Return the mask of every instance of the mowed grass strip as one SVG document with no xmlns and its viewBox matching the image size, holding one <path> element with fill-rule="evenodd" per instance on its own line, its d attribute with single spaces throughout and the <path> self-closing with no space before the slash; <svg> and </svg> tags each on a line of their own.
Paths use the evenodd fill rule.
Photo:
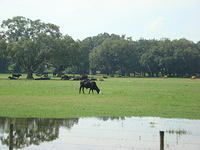
<svg viewBox="0 0 200 150">
<path fill-rule="evenodd" d="M 102 94 L 88 94 L 88 90 L 85 90 L 86 94 L 78 94 L 79 86 L 79 81 L 48 80 L 49 81 L 27 80 L 22 79 L 18 80 L 9 80 L 5 78 L 0 78 L 0 116 L 17 117 L 34 117 L 55 118 L 76 117 L 99 116 L 151 116 L 164 117 L 200 119 L 200 80 L 198 79 L 193 80 L 189 79 L 167 78 L 168 79 L 156 78 L 109 78 L 104 81 L 97 81 L 97 84 L 102 91 Z"/>
</svg>

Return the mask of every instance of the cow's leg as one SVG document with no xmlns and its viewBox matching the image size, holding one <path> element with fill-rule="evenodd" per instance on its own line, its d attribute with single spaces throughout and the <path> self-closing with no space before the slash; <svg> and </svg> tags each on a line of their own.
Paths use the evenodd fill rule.
<svg viewBox="0 0 200 150">
<path fill-rule="evenodd" d="M 89 93 L 90 95 L 91 88 L 89 89 Z"/>
<path fill-rule="evenodd" d="M 84 87 L 82 87 L 82 91 L 84 95 L 85 94 L 84 91 Z"/>
<path fill-rule="evenodd" d="M 81 92 L 81 90 L 82 86 L 80 86 L 79 91 L 79 95 Z"/>
<path fill-rule="evenodd" d="M 92 93 L 94 93 L 93 90 L 92 88 Z"/>
</svg>

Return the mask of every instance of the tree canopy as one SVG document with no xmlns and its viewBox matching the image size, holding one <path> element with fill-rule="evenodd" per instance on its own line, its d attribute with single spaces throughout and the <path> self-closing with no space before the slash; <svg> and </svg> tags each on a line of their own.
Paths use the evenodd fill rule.
<svg viewBox="0 0 200 150">
<path fill-rule="evenodd" d="M 155 76 L 164 75 L 182 77 L 196 75 L 200 75 L 200 41 L 195 43 L 186 39 L 178 39 L 174 40 L 164 39 L 157 40 L 153 39 L 151 40 L 141 39 L 137 41 L 133 41 L 129 36 L 128 38 L 124 35 L 120 35 L 104 33 L 99 34 L 96 36 L 88 37 L 82 40 L 75 41 L 70 35 L 64 35 L 59 31 L 59 27 L 56 25 L 48 23 L 44 23 L 39 20 L 32 20 L 21 16 L 17 16 L 3 21 L 0 30 L 0 72 L 18 72 L 27 73 L 27 79 L 33 79 L 33 73 L 36 73 L 41 67 L 46 68 L 52 67 L 52 72 L 58 75 L 62 73 L 73 73 L 86 74 L 90 72 L 95 73 L 98 71 L 110 75 L 116 74 L 123 75 L 138 74 L 142 76 Z"/>
</svg>

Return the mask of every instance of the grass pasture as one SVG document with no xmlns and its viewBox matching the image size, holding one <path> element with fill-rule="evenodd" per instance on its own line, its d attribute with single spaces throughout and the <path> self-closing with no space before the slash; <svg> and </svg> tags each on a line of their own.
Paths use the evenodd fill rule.
<svg viewBox="0 0 200 150">
<path fill-rule="evenodd" d="M 0 74 L 0 116 L 17 117 L 37 117 L 52 118 L 75 117 L 100 116 L 155 116 L 164 117 L 183 118 L 200 119 L 200 80 L 198 79 L 193 80 L 189 79 L 173 78 L 169 78 L 165 79 L 161 78 L 109 78 L 104 81 L 97 81 L 97 85 L 102 89 L 102 94 L 78 94 L 79 85 L 79 81 L 64 81 L 57 79 L 44 81 L 40 80 L 27 80 L 23 79 L 15 80 L 7 80 L 8 75 L 4 75 Z"/>
</svg>

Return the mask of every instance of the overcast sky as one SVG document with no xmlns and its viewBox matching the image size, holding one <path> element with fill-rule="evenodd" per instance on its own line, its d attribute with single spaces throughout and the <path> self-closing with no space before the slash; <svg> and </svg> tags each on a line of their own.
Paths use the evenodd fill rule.
<svg viewBox="0 0 200 150">
<path fill-rule="evenodd" d="M 142 38 L 149 39 L 154 39 L 167 38 L 174 39 L 185 38 L 194 41 L 200 41 L 200 0 L 0 0 L 0 21 L 16 16 L 23 16 L 32 20 L 39 19 L 46 23 L 52 23 L 60 26 L 60 29 L 63 34 L 67 34 L 71 36 L 75 39 L 79 39 L 81 40 L 89 36 L 93 36 L 103 32 L 119 34 L 119 35 L 126 34 L 127 37 L 131 37 L 135 40 Z"/>
</svg>

